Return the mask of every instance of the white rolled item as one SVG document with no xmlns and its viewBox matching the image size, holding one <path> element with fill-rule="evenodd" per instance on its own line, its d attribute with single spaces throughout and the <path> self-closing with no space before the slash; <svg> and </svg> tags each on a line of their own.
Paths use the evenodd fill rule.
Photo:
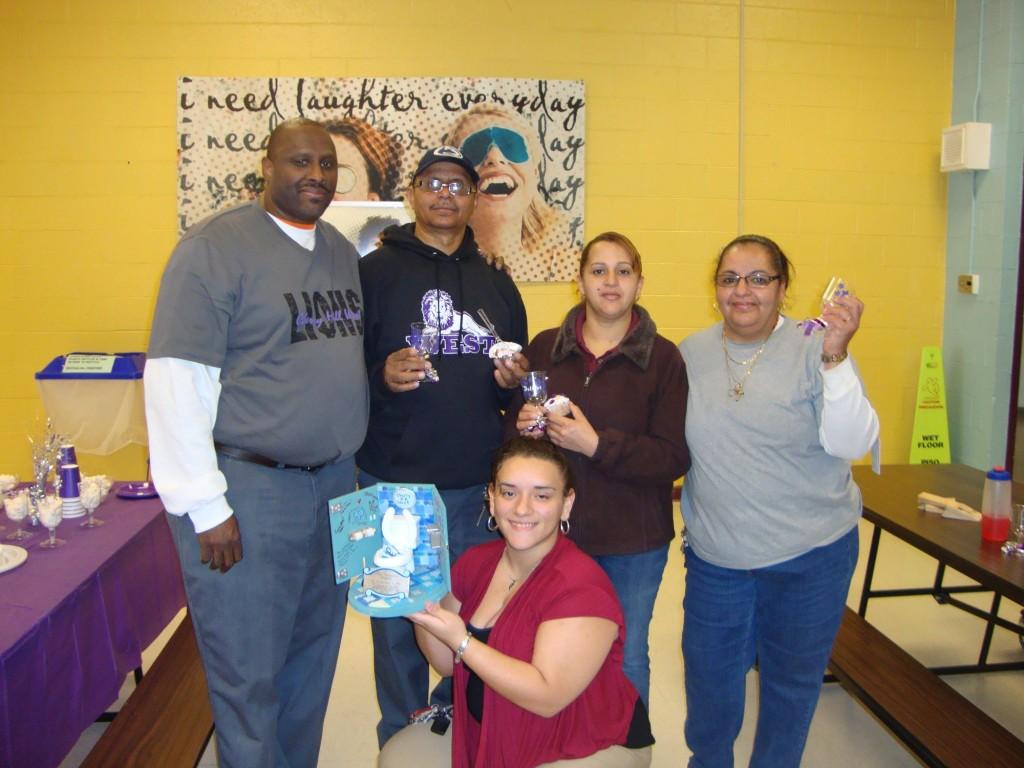
<svg viewBox="0 0 1024 768">
<path fill-rule="evenodd" d="M 549 398 L 542 406 L 545 412 L 552 415 L 565 416 L 569 415 L 571 411 L 571 401 L 567 396 L 559 394 Z"/>
<path fill-rule="evenodd" d="M 522 346 L 516 342 L 500 341 L 491 346 L 488 352 L 491 359 L 507 359 L 522 351 Z"/>
<path fill-rule="evenodd" d="M 37 510 L 40 522 L 47 528 L 56 528 L 60 523 L 63 518 L 62 501 L 58 497 L 52 496 L 47 496 L 38 502 L 37 506 Z"/>
<path fill-rule="evenodd" d="M 5 510 L 8 518 L 12 521 L 17 522 L 25 519 L 29 513 L 29 498 L 27 492 L 24 491 L 14 496 L 5 498 L 4 501 Z"/>
</svg>

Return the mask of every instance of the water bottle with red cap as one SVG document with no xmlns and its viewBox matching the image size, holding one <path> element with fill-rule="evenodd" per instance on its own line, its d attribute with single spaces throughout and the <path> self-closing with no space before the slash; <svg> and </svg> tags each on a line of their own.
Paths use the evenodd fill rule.
<svg viewBox="0 0 1024 768">
<path fill-rule="evenodd" d="M 987 472 L 983 492 L 981 529 L 982 539 L 986 541 L 1000 543 L 1006 541 L 1009 532 L 1011 509 L 1012 486 L 1010 473 L 1003 466 L 997 466 Z"/>
</svg>

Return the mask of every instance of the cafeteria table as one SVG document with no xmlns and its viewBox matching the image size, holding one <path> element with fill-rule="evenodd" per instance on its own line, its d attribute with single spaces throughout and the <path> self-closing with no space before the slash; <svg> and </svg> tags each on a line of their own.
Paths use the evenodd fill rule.
<svg viewBox="0 0 1024 768">
<path fill-rule="evenodd" d="M 79 527 L 83 519 L 63 520 L 56 533 L 68 543 L 54 551 L 38 548 L 48 535 L 43 527 L 34 528 L 34 538 L 18 544 L 29 552 L 23 565 L 0 575 L 0 768 L 58 766 L 85 729 L 116 701 L 126 675 L 141 666 L 141 654 L 186 603 L 178 560 L 160 498 L 122 500 L 115 495 L 121 484 L 117 484 L 95 513 L 106 525 L 89 529 Z M 0 515 L 6 527 L 0 534 L 2 544 L 15 525 Z"/>
<path fill-rule="evenodd" d="M 993 632 L 998 627 L 1022 636 L 1022 626 L 998 616 L 1001 600 L 1005 598 L 1024 606 L 1024 558 L 1003 555 L 999 544 L 982 541 L 978 523 L 947 518 L 917 509 L 917 496 L 920 491 L 957 499 L 980 510 L 985 473 L 964 465 L 921 464 L 917 465 L 884 465 L 877 476 L 866 466 L 853 467 L 853 476 L 863 495 L 863 517 L 874 525 L 858 613 L 865 617 L 870 599 L 930 595 L 940 604 L 955 606 L 985 621 L 977 663 L 932 668 L 939 674 L 986 672 L 1024 669 L 1024 661 L 994 663 L 987 660 Z M 935 579 L 931 585 L 889 589 L 874 589 L 873 579 L 881 534 L 884 530 L 937 560 Z M 991 593 L 992 599 L 988 609 L 981 609 L 960 599 L 957 595 L 978 592 Z M 954 570 L 977 582 L 973 585 L 951 586 L 944 582 L 947 568 Z M 1024 502 L 1024 485 L 1013 483 L 1014 501 Z"/>
</svg>

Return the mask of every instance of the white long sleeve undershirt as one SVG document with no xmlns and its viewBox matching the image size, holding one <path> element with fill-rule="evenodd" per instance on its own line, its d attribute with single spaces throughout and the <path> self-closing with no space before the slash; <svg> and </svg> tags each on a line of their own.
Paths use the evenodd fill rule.
<svg viewBox="0 0 1024 768">
<path fill-rule="evenodd" d="M 164 357 L 147 360 L 144 376 L 146 409 L 151 467 L 154 483 L 168 512 L 177 515 L 189 514 L 197 533 L 211 529 L 228 519 L 233 513 L 224 496 L 228 484 L 219 469 L 212 437 L 221 388 L 219 368 L 181 359 Z"/>
<path fill-rule="evenodd" d="M 878 416 L 865 395 L 861 381 L 854 371 L 852 363 L 849 359 L 830 369 L 821 368 L 823 387 L 823 405 L 819 433 L 821 444 L 828 455 L 852 461 L 858 459 L 870 450 L 877 455 L 880 428 Z"/>
</svg>

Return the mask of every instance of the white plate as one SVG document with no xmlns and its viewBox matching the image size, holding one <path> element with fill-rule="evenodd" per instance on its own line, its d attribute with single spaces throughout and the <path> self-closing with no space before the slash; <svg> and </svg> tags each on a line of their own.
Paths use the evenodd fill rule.
<svg viewBox="0 0 1024 768">
<path fill-rule="evenodd" d="M 10 545 L 0 544 L 0 573 L 12 570 L 23 564 L 26 560 L 28 556 L 28 551 L 21 547 Z"/>
</svg>

